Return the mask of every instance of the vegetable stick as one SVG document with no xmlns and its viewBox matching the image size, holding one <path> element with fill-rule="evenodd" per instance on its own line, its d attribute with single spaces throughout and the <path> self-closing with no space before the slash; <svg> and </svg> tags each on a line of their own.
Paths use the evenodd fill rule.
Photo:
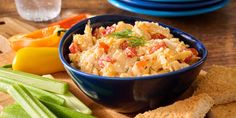
<svg viewBox="0 0 236 118">
<path fill-rule="evenodd" d="M 68 84 L 65 82 L 63 82 L 51 79 L 46 78 L 36 75 L 19 71 L 14 71 L 9 69 L 1 68 L 0 69 L 0 76 L 2 77 L 6 77 L 12 80 L 18 81 L 20 83 L 32 86 L 33 87 L 34 87 L 48 91 L 60 94 L 63 94 L 68 91 Z"/>
<path fill-rule="evenodd" d="M 55 115 L 57 115 L 58 118 L 96 118 L 91 115 L 81 113 L 77 111 L 73 110 L 69 108 L 68 108 L 58 105 L 51 103 L 43 102 L 44 105 L 48 107 L 47 108 L 51 110 Z"/>
<path fill-rule="evenodd" d="M 59 96 L 65 99 L 65 106 L 73 109 L 82 113 L 87 114 L 91 114 L 92 112 L 88 107 L 77 98 L 70 92 L 68 92 L 63 95 L 58 94 L 58 96 Z"/>
<path fill-rule="evenodd" d="M 41 101 L 45 101 L 52 102 L 59 105 L 63 105 L 65 101 L 64 99 L 52 93 L 36 88 L 35 88 L 31 86 L 22 84 L 18 82 L 5 77 L 1 77 L 0 75 L 0 85 L 3 84 L 8 84 L 12 85 L 16 84 L 20 84 L 26 88 L 30 93 Z M 7 89 L 6 87 L 6 90 L 2 90 L 3 91 L 5 91 L 6 93 Z M 1 92 L 1 87 L 0 86 L 0 90 Z"/>
<path fill-rule="evenodd" d="M 7 91 L 11 85 L 10 83 L 4 82 L 3 83 L 0 79 L 0 91 L 6 93 L 7 93 Z"/>
<path fill-rule="evenodd" d="M 66 118 L 64 117 L 69 118 L 94 118 L 93 116 L 84 114 L 82 113 L 80 113 L 71 109 L 57 105 L 50 103 L 45 103 L 47 102 L 43 103 L 52 111 L 58 116 L 56 117 L 62 118 Z M 15 104 L 10 105 L 4 108 L 0 115 L 0 118 L 16 118 L 17 115 L 17 118 L 31 118 L 28 114 L 19 104 L 15 103 Z"/>
<path fill-rule="evenodd" d="M 2 111 L 0 115 L 0 118 L 17 118 L 15 117 L 20 118 L 31 118 L 28 114 L 19 104 L 15 103 L 16 104 L 9 105 L 5 107 Z"/>
<path fill-rule="evenodd" d="M 68 92 L 62 95 L 58 94 L 56 95 L 63 98 L 64 98 L 65 102 L 65 106 L 75 110 L 81 112 L 85 114 L 91 114 L 92 112 L 89 108 L 76 97 L 70 92 L 68 90 Z M 44 75 L 42 76 L 50 79 L 55 79 L 52 75 L 48 74 L 46 75 Z"/>
<path fill-rule="evenodd" d="M 9 87 L 11 88 L 8 89 L 8 93 L 12 96 L 15 101 L 20 104 L 21 107 L 33 118 L 58 118 L 49 110 L 37 99 L 28 92 L 22 85 L 16 85 L 18 84 Z"/>
</svg>

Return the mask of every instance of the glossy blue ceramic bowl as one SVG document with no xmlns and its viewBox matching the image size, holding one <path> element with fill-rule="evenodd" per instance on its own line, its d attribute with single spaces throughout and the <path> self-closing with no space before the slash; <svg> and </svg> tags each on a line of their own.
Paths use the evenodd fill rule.
<svg viewBox="0 0 236 118">
<path fill-rule="evenodd" d="M 66 32 L 61 41 L 59 48 L 60 58 L 66 69 L 68 73 L 76 84 L 84 93 L 86 95 L 95 101 L 107 107 L 114 109 L 119 112 L 134 112 L 142 110 L 154 108 L 175 98 L 178 96 L 189 87 L 199 73 L 207 57 L 207 51 L 203 44 L 198 40 L 192 36 L 188 34 L 170 26 L 160 23 L 159 24 L 170 29 L 171 32 L 174 36 L 179 38 L 186 43 L 190 45 L 190 47 L 197 49 L 201 57 L 199 61 L 192 65 L 186 68 L 173 72 L 157 75 L 146 76 L 140 77 L 129 77 L 125 78 L 111 77 L 99 76 L 82 72 L 78 69 L 71 66 L 68 56 L 69 52 L 69 46 L 72 42 L 73 34 L 83 34 L 85 26 L 89 19 L 93 28 L 103 26 L 109 26 L 120 21 L 123 21 L 127 23 L 134 24 L 135 21 L 146 21 L 157 22 L 153 21 L 135 17 L 128 16 L 112 15 L 102 15 L 100 16 L 96 16 L 86 20 L 79 22 Z"/>
</svg>

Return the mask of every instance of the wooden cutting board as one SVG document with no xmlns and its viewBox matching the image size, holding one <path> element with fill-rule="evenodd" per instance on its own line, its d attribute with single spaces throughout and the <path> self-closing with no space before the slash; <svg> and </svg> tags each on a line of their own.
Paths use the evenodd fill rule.
<svg viewBox="0 0 236 118">
<path fill-rule="evenodd" d="M 7 64 L 11 64 L 15 54 L 15 52 L 11 49 L 7 39 L 13 35 L 20 34 L 28 33 L 37 29 L 37 28 L 34 27 L 20 21 L 16 19 L 5 17 L 0 19 L 0 66 Z M 70 85 L 70 91 L 76 96 L 89 107 L 93 111 L 93 115 L 99 118 L 129 118 L 131 115 L 128 116 L 126 113 L 126 115 L 118 113 L 114 111 L 104 107 L 96 103 L 86 96 L 83 93 L 80 89 L 78 89 L 67 74 L 66 72 L 59 72 L 61 73 L 56 73 L 52 74 L 55 78 L 60 80 L 68 82 Z M 4 107 L 15 102 L 14 101 L 9 95 L 0 92 L 0 112 L 3 106 Z"/>
</svg>

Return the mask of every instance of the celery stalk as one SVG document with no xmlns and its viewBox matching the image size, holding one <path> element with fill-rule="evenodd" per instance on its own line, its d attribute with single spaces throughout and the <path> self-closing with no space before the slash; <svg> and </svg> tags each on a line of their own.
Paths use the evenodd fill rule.
<svg viewBox="0 0 236 118">
<path fill-rule="evenodd" d="M 9 79 L 17 81 L 23 84 L 29 85 L 34 87 L 42 89 L 48 91 L 60 94 L 64 94 L 68 89 L 68 84 L 65 82 L 58 81 L 56 80 L 50 79 L 33 74 L 23 72 L 19 71 L 16 71 L 4 68 L 0 68 L 0 76 L 4 77 L 8 77 Z"/>
<path fill-rule="evenodd" d="M 15 104 L 10 105 L 5 107 L 2 111 L 0 115 L 0 118 L 31 118 L 28 114 L 20 105 L 15 103 Z"/>
<path fill-rule="evenodd" d="M 2 77 L 0 75 L 0 86 L 3 84 L 12 84 L 10 85 L 16 84 L 20 84 L 24 86 L 30 93 L 41 101 L 45 101 L 52 102 L 59 105 L 63 105 L 65 101 L 64 99 L 52 93 L 36 88 L 35 88 L 31 86 L 22 84 L 14 80 L 8 79 L 10 78 Z M 0 88 L 1 91 L 1 87 Z"/>
<path fill-rule="evenodd" d="M 73 109 L 82 113 L 87 114 L 91 114 L 92 112 L 89 108 L 76 97 L 70 92 L 69 91 L 63 95 L 58 94 L 58 96 L 62 97 L 63 99 L 64 97 L 65 102 L 65 106 Z"/>
<path fill-rule="evenodd" d="M 11 84 L 7 82 L 2 82 L 0 79 L 0 91 L 6 93 L 7 93 L 7 91 L 11 85 Z"/>
<path fill-rule="evenodd" d="M 73 110 L 72 109 L 57 105 L 52 103 L 44 102 L 43 103 L 46 107 L 47 105 L 47 108 L 51 110 L 58 118 L 95 118 L 94 116 L 87 114 L 81 113 L 77 111 Z"/>
<path fill-rule="evenodd" d="M 33 118 L 58 118 L 49 110 L 37 99 L 28 92 L 22 85 L 16 85 L 18 84 L 11 86 L 8 90 L 8 92 L 13 98 L 16 102 L 20 104 L 23 109 Z"/>
<path fill-rule="evenodd" d="M 92 112 L 89 108 L 76 97 L 70 92 L 69 91 L 64 94 L 63 95 L 57 94 L 58 96 L 64 98 L 65 100 L 65 106 L 80 112 L 87 114 L 91 114 Z M 50 75 L 42 75 L 45 77 L 51 79 L 55 79 L 52 75 L 48 74 Z"/>
<path fill-rule="evenodd" d="M 54 103 L 60 105 L 64 105 L 65 101 L 63 98 L 56 95 L 52 93 L 36 88 L 30 86 L 26 86 L 24 85 L 27 90 L 29 90 L 30 93 L 41 101 L 45 101 Z"/>
</svg>

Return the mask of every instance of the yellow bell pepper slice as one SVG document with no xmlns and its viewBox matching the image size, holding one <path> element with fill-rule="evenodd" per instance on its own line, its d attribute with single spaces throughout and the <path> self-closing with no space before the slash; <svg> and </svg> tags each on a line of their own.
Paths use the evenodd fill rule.
<svg viewBox="0 0 236 118">
<path fill-rule="evenodd" d="M 61 38 L 63 34 L 61 32 L 59 36 L 57 32 L 61 30 L 60 26 L 56 25 L 58 26 L 47 27 L 47 28 L 37 30 L 28 34 L 18 35 L 12 36 L 9 40 L 12 48 L 16 51 L 22 48 L 27 47 L 57 47 Z"/>
<path fill-rule="evenodd" d="M 15 58 L 14 58 L 12 66 L 13 70 L 18 70 L 30 73 L 42 75 L 52 73 L 63 71 L 64 71 L 64 67 L 59 58 L 58 48 L 52 47 L 25 47 L 27 48 L 23 48 L 17 51 L 16 54 Z"/>
</svg>

